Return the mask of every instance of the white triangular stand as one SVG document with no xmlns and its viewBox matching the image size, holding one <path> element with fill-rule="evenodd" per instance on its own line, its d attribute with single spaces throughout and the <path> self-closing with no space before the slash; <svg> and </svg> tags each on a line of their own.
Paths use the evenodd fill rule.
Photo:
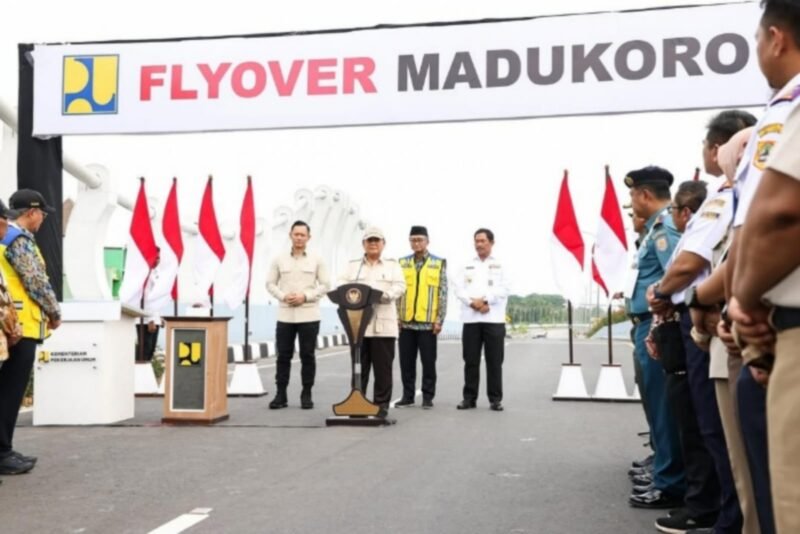
<svg viewBox="0 0 800 534">
<path fill-rule="evenodd" d="M 553 396 L 553 400 L 570 400 L 587 401 L 591 400 L 588 394 L 582 372 L 581 364 L 562 364 L 562 368 L 557 391 Z"/>
<path fill-rule="evenodd" d="M 638 386 L 638 384 L 634 384 L 634 389 L 630 399 L 632 401 L 638 402 L 642 400 Z"/>
<path fill-rule="evenodd" d="M 266 395 L 267 393 L 263 386 L 258 370 L 258 365 L 254 362 L 234 363 L 234 368 L 233 377 L 228 388 L 228 396 L 238 396 L 257 397 Z"/>
<path fill-rule="evenodd" d="M 617 364 L 603 364 L 600 373 L 595 391 L 592 400 L 603 401 L 630 401 L 624 381 L 621 365 Z"/>
<path fill-rule="evenodd" d="M 135 365 L 135 387 L 134 392 L 136 396 L 153 396 L 158 394 L 158 384 L 155 377 L 154 371 L 150 362 L 137 362 Z"/>
</svg>

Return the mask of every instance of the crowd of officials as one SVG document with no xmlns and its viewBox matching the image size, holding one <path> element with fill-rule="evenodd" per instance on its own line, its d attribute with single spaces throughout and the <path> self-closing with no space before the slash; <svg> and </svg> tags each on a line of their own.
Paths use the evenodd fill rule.
<svg viewBox="0 0 800 534">
<path fill-rule="evenodd" d="M 703 143 L 704 168 L 713 180 L 681 182 L 672 196 L 673 176 L 665 169 L 652 166 L 630 172 L 624 179 L 630 194 L 638 251 L 631 277 L 635 282 L 626 302 L 633 329 L 636 377 L 642 396 L 653 455 L 635 462 L 629 472 L 633 485 L 629 503 L 635 507 L 670 510 L 656 521 L 657 530 L 668 533 L 691 532 L 785 534 L 800 533 L 800 323 L 800 53 L 800 0 L 765 0 L 756 35 L 758 63 L 774 94 L 758 118 L 744 111 L 728 110 L 710 120 Z"/>
<path fill-rule="evenodd" d="M 374 379 L 372 400 L 380 407 L 380 417 L 387 417 L 392 396 L 395 344 L 399 347 L 399 358 L 402 381 L 402 395 L 394 405 L 401 408 L 416 405 L 416 376 L 418 355 L 421 362 L 421 405 L 424 410 L 432 408 L 436 390 L 437 337 L 442 330 L 447 310 L 448 290 L 451 285 L 462 306 L 464 377 L 463 397 L 457 408 L 462 410 L 476 408 L 479 388 L 481 352 L 485 355 L 489 408 L 495 411 L 503 411 L 502 366 L 504 355 L 506 306 L 509 288 L 502 264 L 492 253 L 495 237 L 491 230 L 482 227 L 474 233 L 475 255 L 455 278 L 448 279 L 446 259 L 430 254 L 428 230 L 423 226 L 413 226 L 408 236 L 412 254 L 397 260 L 382 257 L 386 241 L 382 231 L 375 227 L 367 228 L 362 237 L 363 256 L 348 262 L 337 283 L 362 283 L 381 291 L 381 298 L 367 327 L 361 347 L 361 387 L 366 393 L 372 371 Z M 290 229 L 291 249 L 273 259 L 267 275 L 267 289 L 280 303 L 276 328 L 276 393 L 269 406 L 272 410 L 288 407 L 287 389 L 295 343 L 300 356 L 302 389 L 300 396 L 301 409 L 313 408 L 312 390 L 315 376 L 315 350 L 320 321 L 319 301 L 331 286 L 327 268 L 319 256 L 306 250 L 312 229 L 303 221 L 296 221 Z"/>
</svg>

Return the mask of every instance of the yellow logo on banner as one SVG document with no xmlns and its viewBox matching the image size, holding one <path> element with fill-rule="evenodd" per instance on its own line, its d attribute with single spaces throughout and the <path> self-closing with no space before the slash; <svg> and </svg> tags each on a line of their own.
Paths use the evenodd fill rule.
<svg viewBox="0 0 800 534">
<path fill-rule="evenodd" d="M 201 344 L 197 342 L 190 343 L 180 342 L 179 345 L 179 351 L 178 355 L 181 366 L 190 366 L 199 364 L 201 357 Z"/>
<path fill-rule="evenodd" d="M 117 114 L 118 109 L 119 55 L 99 55 L 97 56 L 65 56 L 63 66 L 63 115 Z"/>
<path fill-rule="evenodd" d="M 39 350 L 38 361 L 40 363 L 49 363 L 50 361 L 50 351 L 41 350 L 40 352 Z"/>
</svg>

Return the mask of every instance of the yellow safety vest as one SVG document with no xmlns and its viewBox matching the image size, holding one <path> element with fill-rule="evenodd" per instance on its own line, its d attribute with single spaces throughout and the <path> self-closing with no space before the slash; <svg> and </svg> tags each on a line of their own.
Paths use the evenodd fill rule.
<svg viewBox="0 0 800 534">
<path fill-rule="evenodd" d="M 421 269 L 417 271 L 415 263 L 415 257 L 411 255 L 400 259 L 400 265 L 403 271 L 407 287 L 401 310 L 401 318 L 403 322 L 433 323 L 437 319 L 439 308 L 439 291 L 445 260 L 431 255 L 426 259 Z"/>
<path fill-rule="evenodd" d="M 50 335 L 47 325 L 47 320 L 43 313 L 39 304 L 28 295 L 18 274 L 5 257 L 5 250 L 18 238 L 29 239 L 22 231 L 14 226 L 9 225 L 7 235 L 0 243 L 0 267 L 9 293 L 15 304 L 19 321 L 22 326 L 22 334 L 24 338 L 43 340 Z M 44 260 L 38 247 L 34 242 L 36 254 L 44 267 Z"/>
</svg>

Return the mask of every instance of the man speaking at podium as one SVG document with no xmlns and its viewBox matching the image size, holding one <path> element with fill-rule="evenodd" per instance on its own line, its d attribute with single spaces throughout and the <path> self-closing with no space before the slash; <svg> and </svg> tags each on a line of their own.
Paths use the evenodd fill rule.
<svg viewBox="0 0 800 534">
<path fill-rule="evenodd" d="M 372 226 L 365 231 L 362 241 L 365 253 L 362 258 L 350 261 L 339 280 L 339 284 L 354 283 L 362 283 L 382 292 L 381 302 L 375 308 L 375 312 L 365 332 L 361 354 L 361 381 L 362 391 L 366 392 L 369 381 L 370 368 L 374 367 L 375 380 L 373 402 L 380 406 L 379 417 L 387 417 L 393 382 L 392 377 L 395 343 L 399 331 L 396 301 L 405 294 L 406 286 L 403 272 L 397 260 L 393 259 L 382 259 L 381 255 L 385 246 L 384 232 Z"/>
</svg>

